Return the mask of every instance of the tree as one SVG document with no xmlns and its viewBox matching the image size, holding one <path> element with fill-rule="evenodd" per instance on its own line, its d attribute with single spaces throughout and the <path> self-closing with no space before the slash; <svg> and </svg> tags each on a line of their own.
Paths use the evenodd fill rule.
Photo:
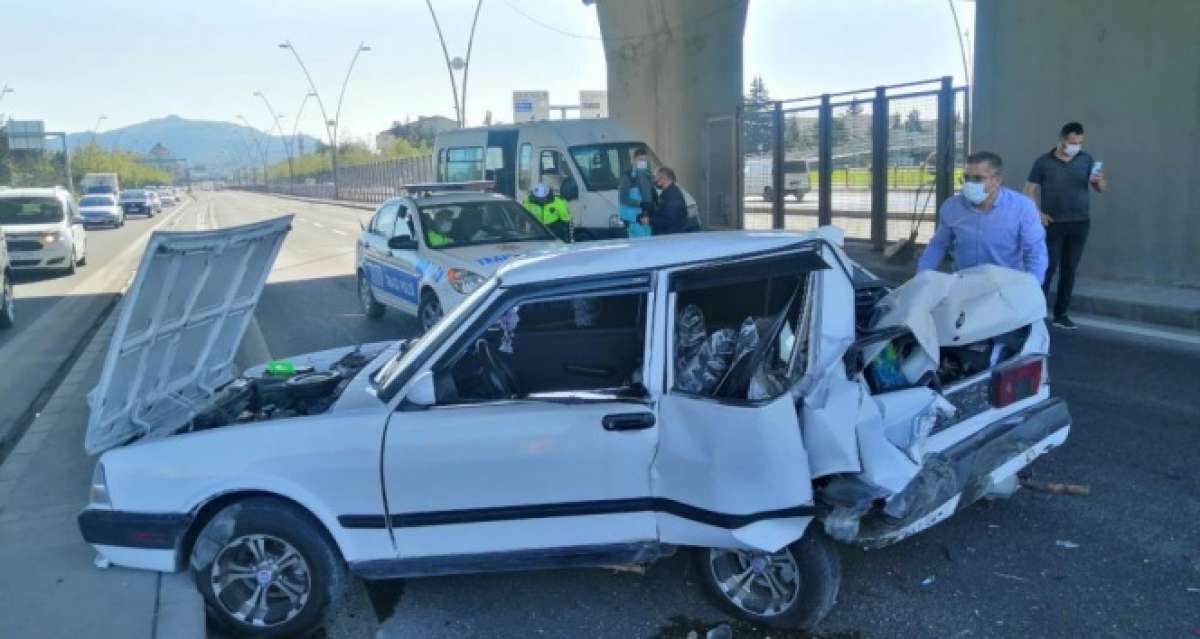
<svg viewBox="0 0 1200 639">
<path fill-rule="evenodd" d="M 761 77 L 756 75 L 751 82 L 748 94 L 744 97 L 744 123 L 743 150 L 749 153 L 766 152 L 772 145 L 774 131 L 769 94 Z"/>
<path fill-rule="evenodd" d="M 924 126 L 920 118 L 920 115 L 918 110 L 914 108 L 908 114 L 904 126 L 905 131 L 912 133 L 920 132 L 924 132 Z"/>
</svg>

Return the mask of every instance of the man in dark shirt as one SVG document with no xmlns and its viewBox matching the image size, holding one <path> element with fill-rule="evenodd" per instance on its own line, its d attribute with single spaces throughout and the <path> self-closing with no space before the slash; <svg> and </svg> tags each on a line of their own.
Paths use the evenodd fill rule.
<svg viewBox="0 0 1200 639">
<path fill-rule="evenodd" d="M 682 192 L 676 183 L 676 175 L 672 168 L 664 166 L 655 171 L 655 185 L 661 190 L 656 207 L 650 217 L 650 223 L 653 235 L 658 235 L 685 232 L 687 225 L 687 205 Z"/>
<path fill-rule="evenodd" d="M 1090 228 L 1089 205 L 1089 187 L 1103 193 L 1109 185 L 1100 163 L 1082 149 L 1084 138 L 1084 128 L 1079 122 L 1070 122 L 1062 127 L 1058 142 L 1052 150 L 1036 159 L 1031 169 L 1024 191 L 1035 203 L 1040 201 L 1039 213 L 1043 224 L 1047 226 L 1046 237 L 1049 261 L 1043 285 L 1047 296 L 1056 271 L 1059 275 L 1056 298 L 1053 309 L 1053 325 L 1071 330 L 1078 327 L 1069 319 L 1068 313 L 1076 272 Z"/>
</svg>

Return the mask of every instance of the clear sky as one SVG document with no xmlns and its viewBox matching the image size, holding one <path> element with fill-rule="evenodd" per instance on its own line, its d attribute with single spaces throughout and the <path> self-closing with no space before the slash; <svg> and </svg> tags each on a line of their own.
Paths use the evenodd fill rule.
<svg viewBox="0 0 1200 639">
<path fill-rule="evenodd" d="M 290 38 L 308 65 L 331 117 L 350 58 L 361 40 L 373 48 L 358 60 L 342 109 L 342 138 L 370 139 L 392 121 L 432 114 L 454 115 L 448 73 L 424 0 L 207 0 L 183 2 L 154 0 L 5 0 L 0 11 L 0 82 L 15 89 L 0 101 L 0 112 L 17 119 L 45 119 L 48 130 L 89 131 L 102 113 L 101 131 L 171 114 L 189 118 L 233 121 L 241 113 L 260 129 L 269 125 L 268 110 L 252 92 L 262 90 L 290 128 L 308 85 L 293 57 L 276 44 Z M 948 0 L 750 0 L 744 51 L 745 79 L 761 74 L 772 97 L 792 97 L 949 75 L 962 82 L 963 69 Z M 595 9 L 577 0 L 484 0 L 474 44 L 466 107 L 469 123 L 479 124 L 488 109 L 498 121 L 511 120 L 511 92 L 516 89 L 545 89 L 554 103 L 577 103 L 578 90 L 605 88 L 605 63 Z M 475 0 L 433 0 L 452 56 L 464 55 Z M 299 129 L 320 136 L 319 112 L 310 100 Z M 964 30 L 973 31 L 974 4 L 968 0 L 954 0 Z M 522 12 L 554 27 L 549 29 L 523 17 Z"/>
</svg>

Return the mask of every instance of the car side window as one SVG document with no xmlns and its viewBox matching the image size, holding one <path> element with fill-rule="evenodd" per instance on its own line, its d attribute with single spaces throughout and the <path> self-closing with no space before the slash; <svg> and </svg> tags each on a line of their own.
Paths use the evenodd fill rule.
<svg viewBox="0 0 1200 639">
<path fill-rule="evenodd" d="M 553 400 L 581 396 L 620 399 L 643 399 L 645 392 L 642 382 L 646 330 L 647 296 L 643 291 L 609 294 L 585 294 L 547 299 L 521 301 L 509 307 L 493 322 L 435 370 L 438 404 L 478 403 L 510 399 Z"/>
<path fill-rule="evenodd" d="M 395 226 L 399 208 L 399 203 L 392 202 L 382 206 L 376 215 L 371 227 L 371 233 L 387 238 L 390 238 Z"/>
<path fill-rule="evenodd" d="M 408 213 L 408 209 L 403 205 L 398 205 L 396 220 L 392 231 L 390 237 L 408 237 L 410 238 L 414 236 L 414 231 L 412 218 Z"/>
</svg>

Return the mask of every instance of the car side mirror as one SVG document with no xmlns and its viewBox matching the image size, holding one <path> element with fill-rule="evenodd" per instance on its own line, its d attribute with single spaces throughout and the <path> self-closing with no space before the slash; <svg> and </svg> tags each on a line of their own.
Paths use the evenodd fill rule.
<svg viewBox="0 0 1200 639">
<path fill-rule="evenodd" d="M 417 240 L 408 236 L 396 236 L 388 239 L 388 247 L 393 250 L 410 251 L 415 251 L 419 248 Z"/>
<path fill-rule="evenodd" d="M 567 177 L 563 179 L 560 189 L 560 193 L 564 199 L 571 201 L 579 199 L 579 189 L 577 184 L 573 177 Z"/>
<path fill-rule="evenodd" d="M 418 374 L 411 383 L 405 396 L 405 403 L 411 406 L 423 408 L 433 406 L 436 402 L 436 393 L 434 375 L 432 371 L 427 370 Z"/>
</svg>

